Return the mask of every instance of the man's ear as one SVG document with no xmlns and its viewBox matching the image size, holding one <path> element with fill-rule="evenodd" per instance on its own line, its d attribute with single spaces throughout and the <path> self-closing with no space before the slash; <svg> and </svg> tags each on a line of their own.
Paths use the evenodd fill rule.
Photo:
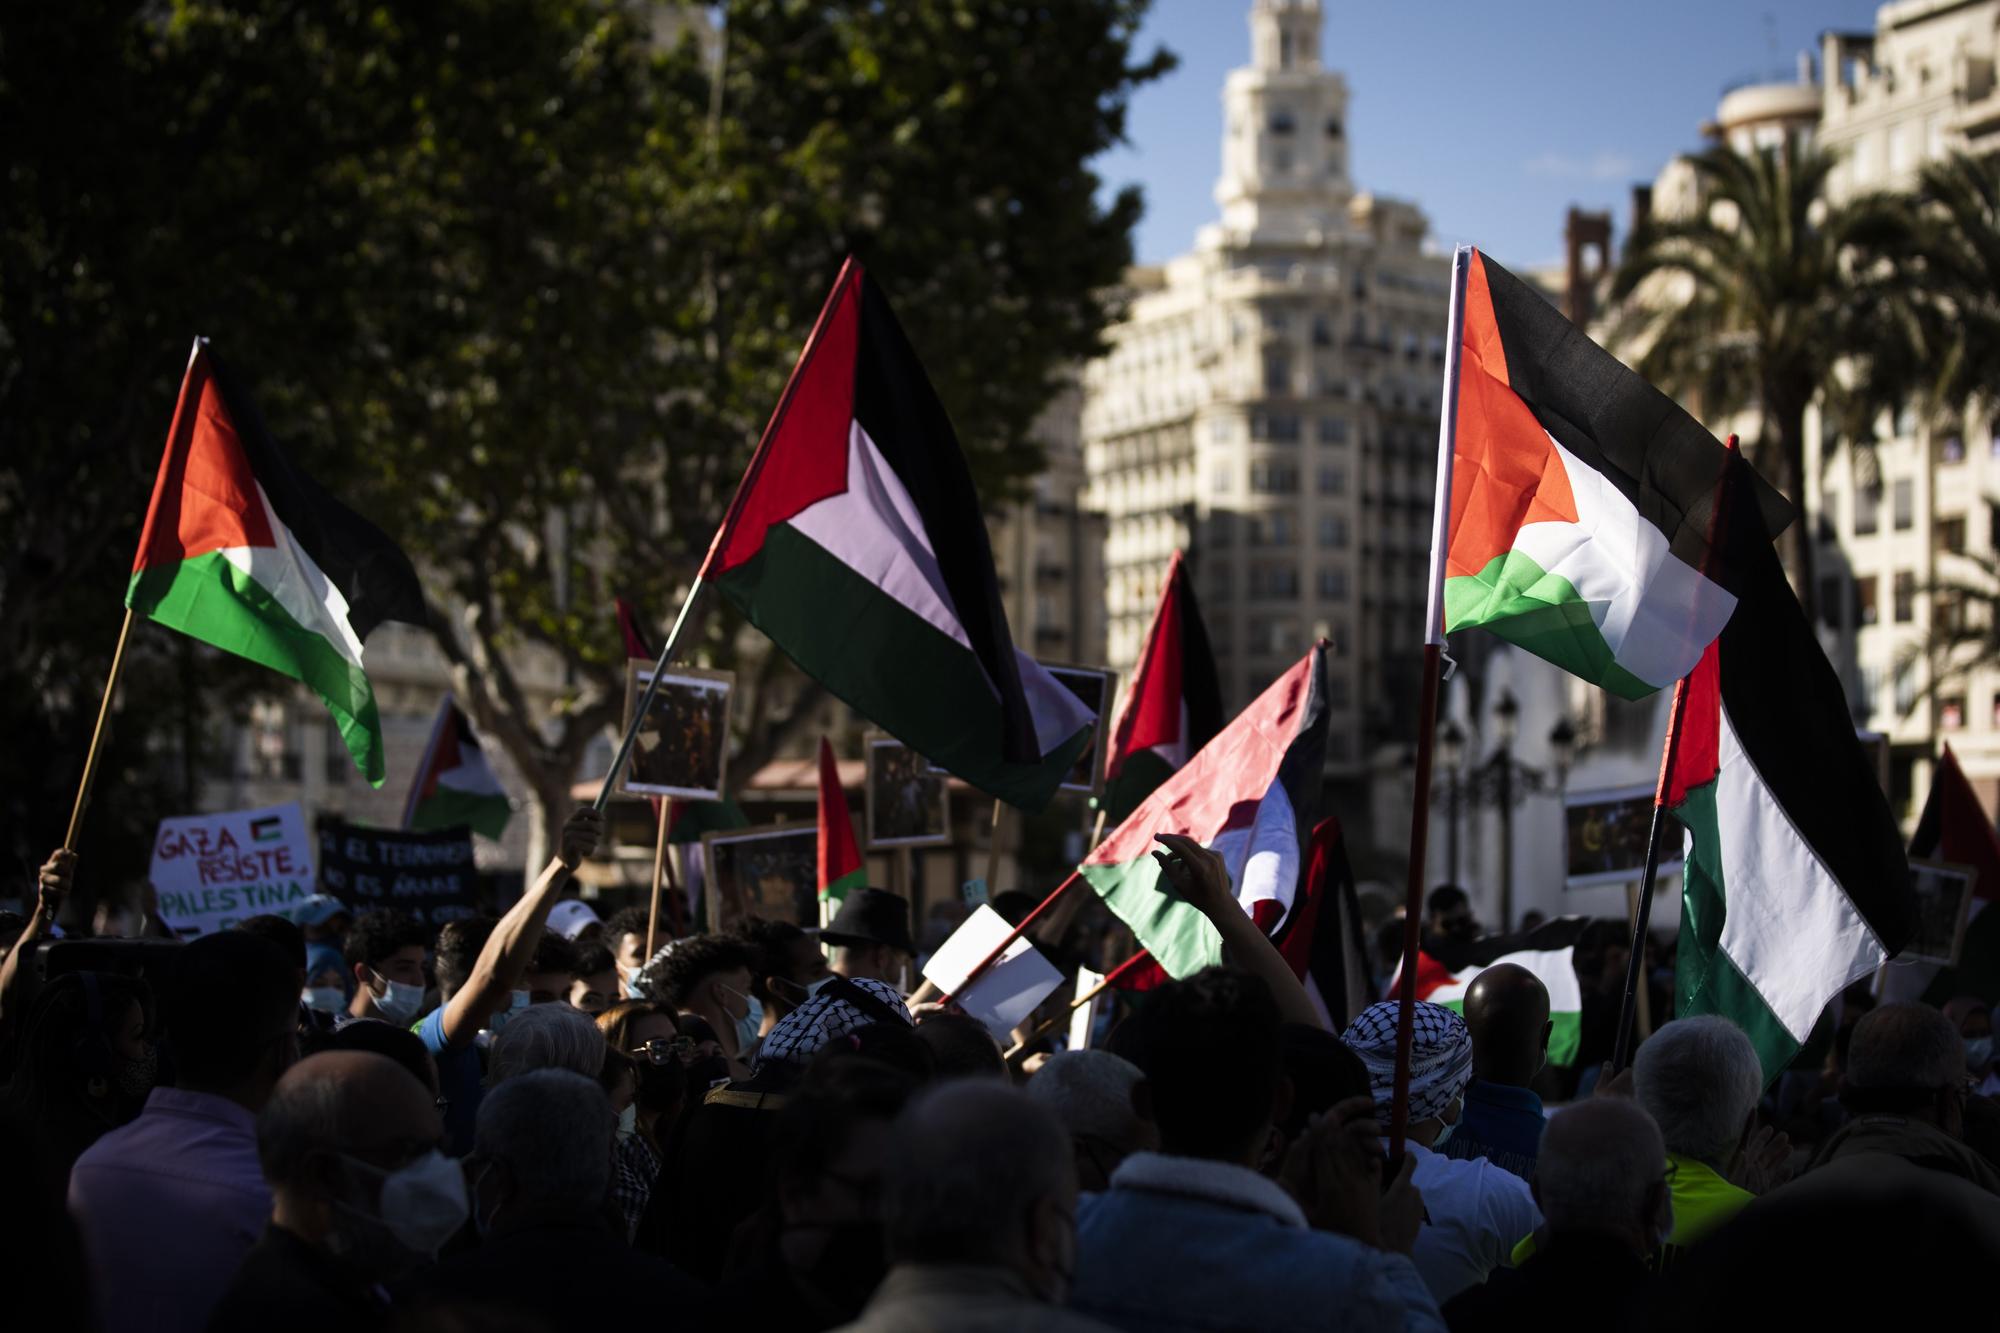
<svg viewBox="0 0 2000 1333">
<path fill-rule="evenodd" d="M 350 965 L 349 969 L 357 990 L 362 989 L 372 990 L 371 969 L 363 962 L 357 962 Z"/>
</svg>

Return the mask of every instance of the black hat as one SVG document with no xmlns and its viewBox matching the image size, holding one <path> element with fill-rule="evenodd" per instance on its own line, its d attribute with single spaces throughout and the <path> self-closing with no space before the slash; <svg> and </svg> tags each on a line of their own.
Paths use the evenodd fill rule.
<svg viewBox="0 0 2000 1333">
<path fill-rule="evenodd" d="M 908 901 L 900 895 L 878 888 L 862 888 L 847 893 L 832 921 L 821 930 L 820 937 L 826 943 L 843 946 L 852 945 L 883 944 L 913 956 L 916 951 L 910 929 L 910 910 Z"/>
</svg>

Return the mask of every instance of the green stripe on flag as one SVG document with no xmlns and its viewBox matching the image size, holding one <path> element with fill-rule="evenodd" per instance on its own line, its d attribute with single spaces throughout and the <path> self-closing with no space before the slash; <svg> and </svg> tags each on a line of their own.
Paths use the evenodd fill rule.
<svg viewBox="0 0 2000 1333">
<path fill-rule="evenodd" d="M 322 697 L 355 761 L 372 786 L 381 786 L 385 775 L 384 743 L 376 701 L 365 672 L 319 633 L 303 626 L 264 589 L 217 551 L 170 565 L 148 566 L 133 573 L 125 602 L 139 615 L 305 683 Z"/>
<path fill-rule="evenodd" d="M 839 876 L 823 889 L 820 896 L 823 901 L 838 906 L 850 891 L 865 887 L 867 883 L 866 867 L 854 869 Z"/>
<path fill-rule="evenodd" d="M 1161 871 L 1157 862 L 1148 854 L 1131 863 L 1086 865 L 1079 868 L 1086 880 L 1112 910 L 1133 932 L 1136 939 L 1171 977 L 1180 978 L 1222 962 L 1221 937 L 1212 924 L 1198 911 L 1160 886 Z"/>
<path fill-rule="evenodd" d="M 466 792 L 441 785 L 431 795 L 420 802 L 412 814 L 409 827 L 413 830 L 432 830 L 464 825 L 491 839 L 500 840 L 510 819 L 511 807 L 505 795 Z"/>
<path fill-rule="evenodd" d="M 1449 632 L 1479 626 L 1568 671 L 1627 699 L 1647 698 L 1661 687 L 1642 681 L 1617 662 L 1591 614 L 1591 608 L 1567 578 L 1544 571 L 1534 559 L 1514 549 L 1489 562 L 1477 575 L 1462 575 L 1445 580 L 1445 623 Z"/>
</svg>

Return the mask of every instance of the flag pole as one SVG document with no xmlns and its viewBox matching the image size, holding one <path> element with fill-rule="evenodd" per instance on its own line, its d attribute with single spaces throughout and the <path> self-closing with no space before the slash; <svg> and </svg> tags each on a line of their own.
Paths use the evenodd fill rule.
<svg viewBox="0 0 2000 1333">
<path fill-rule="evenodd" d="M 1045 1020 L 1025 1039 L 1007 1050 L 1002 1057 L 1010 1062 L 1017 1057 L 1031 1044 L 1054 1029 L 1069 1015 L 1089 1004 L 1105 991 L 1113 986 L 1129 972 L 1153 959 L 1148 950 L 1142 949 L 1104 976 L 1088 991 L 1072 1000 L 1063 1013 Z"/>
<path fill-rule="evenodd" d="M 997 875 L 1001 858 L 1001 840 L 1005 803 L 995 796 L 989 838 L 989 844 L 985 867 L 985 885 L 989 900 L 997 891 Z"/>
<path fill-rule="evenodd" d="M 1409 1122 L 1409 1092 L 1416 981 L 1429 824 L 1430 789 L 1439 695 L 1444 659 L 1444 621 L 1443 588 L 1449 544 L 1464 305 L 1472 248 L 1461 245 L 1454 250 L 1441 407 L 1431 560 L 1424 639 L 1404 928 L 1403 955 L 1399 993 L 1389 1143 L 1391 1165 L 1401 1164 Z"/>
<path fill-rule="evenodd" d="M 1633 916 L 1633 929 L 1611 1069 L 1614 1075 L 1628 1067 L 1631 1052 L 1636 999 L 1643 974 L 1643 960 L 1667 809 L 1685 718 L 1691 672 L 1676 682 L 1665 736 L 1643 871 Z M 1721 518 L 1728 495 L 1727 481 L 1733 457 L 1724 469 L 1710 518 L 1709 547 L 1703 566 L 1712 564 L 1715 543 L 1722 538 Z M 1738 452 L 1738 436 L 1732 432 L 1726 441 L 1731 456 Z"/>
<path fill-rule="evenodd" d="M 658 802 L 658 815 L 655 851 L 652 868 L 650 901 L 645 946 L 646 956 L 650 959 L 655 952 L 657 928 L 662 894 L 663 874 L 670 820 L 671 799 L 662 797 Z"/>
<path fill-rule="evenodd" d="M 64 850 L 74 851 L 82 820 L 90 799 L 100 759 L 102 744 L 115 694 L 122 672 L 126 649 L 134 616 L 132 608 L 128 605 L 121 626 L 91 739 L 73 810 L 62 846 Z"/>
<path fill-rule="evenodd" d="M 1036 921 L 1068 891 L 1083 879 L 1081 871 L 1075 871 L 1061 883 L 994 947 L 980 963 L 968 972 L 957 988 L 961 992 L 993 965 Z M 951 995 L 940 996 L 939 1003 L 949 1003 Z"/>
</svg>

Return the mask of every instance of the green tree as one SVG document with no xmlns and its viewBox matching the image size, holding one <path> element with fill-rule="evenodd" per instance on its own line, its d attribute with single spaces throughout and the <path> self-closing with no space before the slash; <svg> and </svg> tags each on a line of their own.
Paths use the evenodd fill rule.
<svg viewBox="0 0 2000 1333">
<path fill-rule="evenodd" d="M 1702 207 L 1691 217 L 1653 217 L 1636 229 L 1612 284 L 1614 343 L 1628 350 L 1636 371 L 1710 417 L 1753 411 L 1760 421 L 1756 438 L 1745 443 L 1753 463 L 1795 500 L 1803 494 L 1805 426 L 1807 410 L 1818 400 L 1840 421 L 1868 420 L 1897 394 L 1910 361 L 1895 345 L 1910 336 L 1906 272 L 1911 222 L 1905 201 L 1872 194 L 1836 203 L 1825 192 L 1836 157 L 1820 150 L 1767 149 L 1745 154 L 1719 145 L 1691 159 Z M 1789 570 L 1810 613 L 1815 594 L 1812 540 L 1805 523 L 1795 523 L 1782 538 Z"/>
<path fill-rule="evenodd" d="M 558 817 L 585 748 L 619 712 L 621 655 L 609 608 L 615 589 L 664 614 L 690 578 L 841 257 L 856 253 L 889 288 L 955 419 L 983 486 L 996 499 L 1038 465 L 1027 428 L 1064 369 L 1094 352 L 1140 205 L 1131 189 L 1104 200 L 1087 162 L 1120 137 L 1129 92 L 1171 64 L 1131 53 L 1144 0 L 1086 0 L 1038 8 L 981 0 L 901 0 L 893 5 L 744 0 L 727 8 L 719 43 L 673 9 L 593 0 L 466 0 L 447 7 L 245 0 L 40 2 L 9 7 L 0 36 L 0 148 L 16 207 L 0 218 L 0 519 L 17 523 L 0 574 L 1 669 L 10 681 L 49 676 L 87 706 L 116 625 L 115 607 L 189 333 L 207 331 L 253 381 L 273 430 L 321 478 L 398 537 L 424 567 L 436 633 L 478 723 L 526 773 L 544 830 Z M 705 624 L 699 657 L 740 668 L 756 701 L 742 759 L 750 767 L 814 714 L 815 694 L 720 613 Z M 534 705 L 524 664 L 539 654 L 570 682 L 553 717 Z M 81 757 L 72 717 L 45 761 L 52 776 Z"/>
</svg>

